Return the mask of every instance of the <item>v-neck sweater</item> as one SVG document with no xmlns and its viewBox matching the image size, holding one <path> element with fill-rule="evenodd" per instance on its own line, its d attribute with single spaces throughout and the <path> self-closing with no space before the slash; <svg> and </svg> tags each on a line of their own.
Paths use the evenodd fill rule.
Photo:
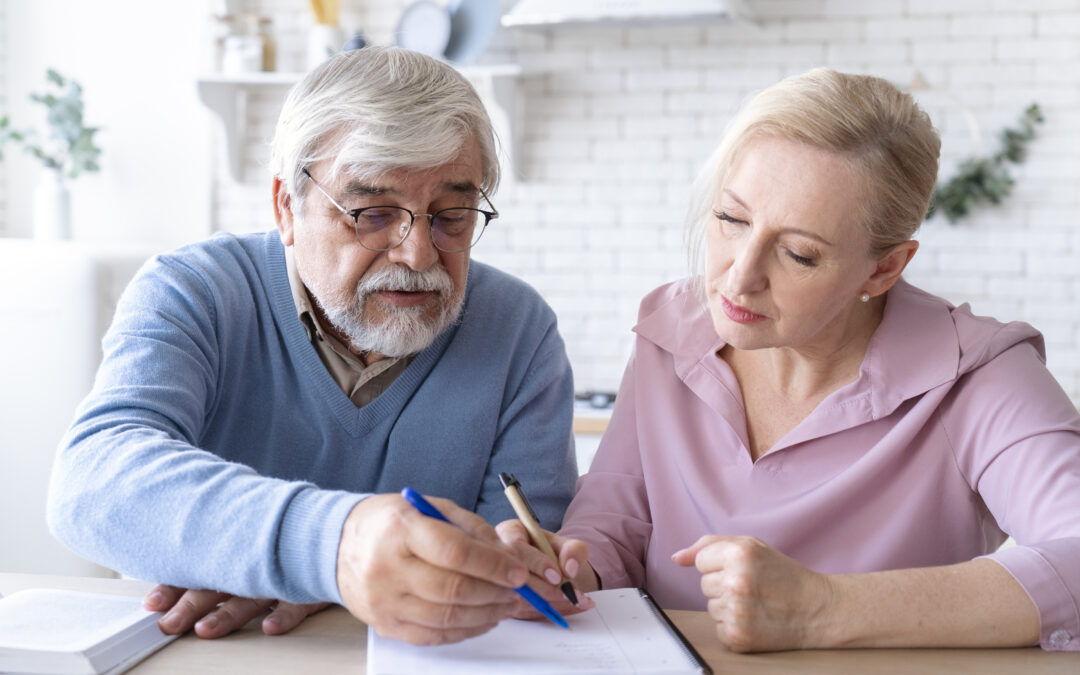
<svg viewBox="0 0 1080 675">
<path fill-rule="evenodd" d="M 501 471 L 516 473 L 546 528 L 557 529 L 577 475 L 571 430 L 573 389 L 570 367 L 551 307 L 527 284 L 480 262 L 471 262 L 461 319 L 416 356 L 391 386 L 367 406 L 357 408 L 332 378 L 309 341 L 293 301 L 280 237 L 273 231 L 249 236 L 220 235 L 149 261 L 124 292 L 103 343 L 104 357 L 93 387 L 61 444 L 51 482 L 47 519 L 54 534 L 74 552 L 134 577 L 185 587 L 216 589 L 247 597 L 272 597 L 294 602 L 341 601 L 336 582 L 337 551 L 345 516 L 368 494 L 399 492 L 406 484 L 427 495 L 445 497 L 495 523 L 514 516 L 497 479 Z"/>
</svg>

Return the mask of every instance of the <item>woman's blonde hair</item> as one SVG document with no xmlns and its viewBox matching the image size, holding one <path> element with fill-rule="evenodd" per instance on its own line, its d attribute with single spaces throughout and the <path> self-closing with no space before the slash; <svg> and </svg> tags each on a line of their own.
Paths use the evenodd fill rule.
<svg viewBox="0 0 1080 675">
<path fill-rule="evenodd" d="M 734 162 L 752 137 L 777 136 L 847 157 L 856 174 L 864 177 L 865 198 L 859 206 L 859 219 L 869 236 L 871 256 L 880 254 L 912 237 L 926 215 L 937 176 L 940 140 L 927 114 L 917 105 L 911 96 L 880 77 L 849 74 L 821 68 L 782 81 L 757 94 L 732 121 L 719 145 L 697 177 L 693 187 L 687 237 L 692 274 L 699 277 L 704 268 L 704 237 L 714 203 Z"/>
</svg>

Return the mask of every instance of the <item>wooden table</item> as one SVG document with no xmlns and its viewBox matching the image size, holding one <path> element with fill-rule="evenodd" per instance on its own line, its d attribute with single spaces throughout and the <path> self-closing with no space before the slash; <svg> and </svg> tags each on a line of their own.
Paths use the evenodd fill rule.
<svg viewBox="0 0 1080 675">
<path fill-rule="evenodd" d="M 668 614 L 717 673 L 819 673 L 823 674 L 936 673 L 994 675 L 1080 674 L 1080 653 L 1049 653 L 1036 648 L 977 650 L 964 649 L 860 650 L 787 652 L 745 655 L 728 652 L 715 640 L 711 622 L 704 612 L 672 611 Z M 289 635 L 270 637 L 262 634 L 257 621 L 232 636 L 215 640 L 202 640 L 188 633 L 128 672 L 140 675 L 194 673 L 319 673 L 365 673 L 366 627 L 339 607 L 334 607 L 309 618 Z M 47 587 L 142 596 L 152 585 L 141 581 L 0 573 L 0 592 L 5 595 L 24 588 Z"/>
</svg>

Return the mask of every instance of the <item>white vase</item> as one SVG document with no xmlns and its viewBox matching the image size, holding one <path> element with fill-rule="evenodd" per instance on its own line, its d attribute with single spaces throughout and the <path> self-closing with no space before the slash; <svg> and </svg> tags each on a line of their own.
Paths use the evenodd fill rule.
<svg viewBox="0 0 1080 675">
<path fill-rule="evenodd" d="M 42 240 L 65 240 L 71 238 L 70 203 L 70 194 L 62 170 L 47 168 L 41 172 L 34 196 L 33 229 L 34 238 Z"/>
</svg>

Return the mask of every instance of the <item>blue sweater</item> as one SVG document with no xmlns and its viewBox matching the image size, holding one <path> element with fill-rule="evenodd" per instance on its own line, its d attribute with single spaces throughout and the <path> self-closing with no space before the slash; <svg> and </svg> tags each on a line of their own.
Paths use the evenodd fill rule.
<svg viewBox="0 0 1080 675">
<path fill-rule="evenodd" d="M 79 555 L 132 576 L 185 587 L 210 588 L 248 597 L 274 597 L 294 602 L 341 601 L 336 582 L 337 550 L 345 517 L 364 494 L 394 492 L 408 484 L 425 494 L 446 497 L 493 523 L 514 516 L 497 481 L 500 470 L 519 476 L 545 528 L 557 530 L 577 477 L 572 438 L 572 375 L 554 314 L 534 290 L 505 273 L 472 261 L 461 320 L 416 357 L 390 387 L 366 407 L 357 408 L 335 383 L 308 340 L 292 300 L 282 245 L 275 231 L 242 237 L 222 235 L 149 261 L 124 292 L 103 343 L 105 359 L 62 444 L 53 470 L 47 516 L 53 534 Z"/>
</svg>

